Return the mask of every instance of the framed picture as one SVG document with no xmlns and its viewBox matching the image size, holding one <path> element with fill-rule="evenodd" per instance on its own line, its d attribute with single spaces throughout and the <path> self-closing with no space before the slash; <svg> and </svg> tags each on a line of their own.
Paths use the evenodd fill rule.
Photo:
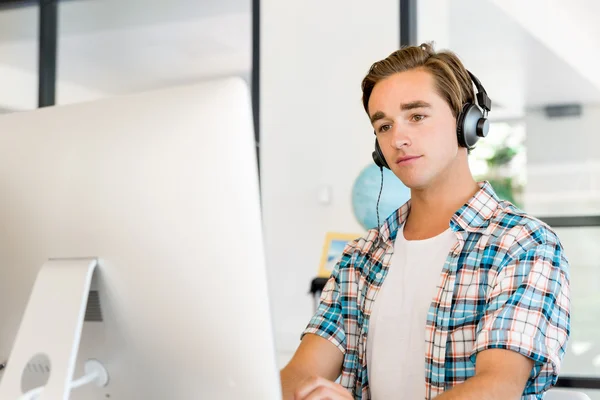
<svg viewBox="0 0 600 400">
<path fill-rule="evenodd" d="M 340 233 L 334 232 L 330 232 L 326 234 L 318 273 L 318 277 L 328 278 L 330 276 L 333 269 L 341 257 L 344 249 L 347 243 L 358 238 L 363 235 L 359 234 Z"/>
</svg>

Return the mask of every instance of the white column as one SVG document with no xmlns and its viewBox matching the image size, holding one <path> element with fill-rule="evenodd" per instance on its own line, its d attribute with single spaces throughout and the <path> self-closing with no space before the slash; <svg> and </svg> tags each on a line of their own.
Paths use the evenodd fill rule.
<svg viewBox="0 0 600 400">
<path fill-rule="evenodd" d="M 355 232 L 362 233 L 362 229 L 354 217 L 351 206 L 351 187 L 360 170 L 370 163 L 374 140 L 371 126 L 362 107 L 360 84 L 372 63 L 387 56 L 399 47 L 399 2 L 395 0 L 331 0 L 327 1 L 309 0 L 296 1 L 262 0 L 261 5 L 261 77 L 260 86 L 262 191 L 267 253 L 277 344 L 280 351 L 293 351 L 299 343 L 299 336 L 312 314 L 312 302 L 308 291 L 310 282 L 317 272 L 324 238 L 326 231 Z M 323 193 L 330 194 L 330 201 L 323 201 Z"/>
<path fill-rule="evenodd" d="M 450 0 L 417 0 L 417 37 L 418 43 L 427 42 L 434 42 L 436 50 L 450 49 Z"/>
</svg>

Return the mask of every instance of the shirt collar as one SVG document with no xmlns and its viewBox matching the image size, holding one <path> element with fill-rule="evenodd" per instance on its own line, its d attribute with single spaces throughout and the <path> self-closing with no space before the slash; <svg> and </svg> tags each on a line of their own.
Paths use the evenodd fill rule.
<svg viewBox="0 0 600 400">
<path fill-rule="evenodd" d="M 461 231 L 476 232 L 485 230 L 489 224 L 489 220 L 492 218 L 500 204 L 500 200 L 488 181 L 478 182 L 480 189 L 459 209 L 455 213 L 451 219 L 450 223 L 450 227 L 454 232 Z M 405 223 L 410 211 L 411 201 L 409 200 L 388 217 L 379 230 L 379 235 L 384 242 L 393 241 L 395 240 L 400 227 Z"/>
</svg>

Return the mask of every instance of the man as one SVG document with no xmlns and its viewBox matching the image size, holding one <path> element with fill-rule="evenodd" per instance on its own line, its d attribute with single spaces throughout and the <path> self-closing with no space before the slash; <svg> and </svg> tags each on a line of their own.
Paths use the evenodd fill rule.
<svg viewBox="0 0 600 400">
<path fill-rule="evenodd" d="M 283 398 L 300 400 L 327 399 L 464 399 L 539 399 L 556 381 L 570 332 L 569 266 L 557 235 L 546 225 L 499 198 L 488 182 L 475 182 L 468 165 L 468 154 L 478 136 L 486 136 L 485 113 L 476 110 L 473 83 L 478 84 L 452 52 L 435 52 L 430 44 L 403 48 L 373 65 L 363 82 L 363 104 L 375 131 L 379 154 L 385 158 L 378 163 L 389 168 L 411 191 L 411 200 L 390 216 L 382 225 L 348 245 L 324 289 L 319 308 L 306 329 L 297 352 L 281 373 Z M 488 99 L 478 87 L 478 103 L 489 110 Z"/>
</svg>

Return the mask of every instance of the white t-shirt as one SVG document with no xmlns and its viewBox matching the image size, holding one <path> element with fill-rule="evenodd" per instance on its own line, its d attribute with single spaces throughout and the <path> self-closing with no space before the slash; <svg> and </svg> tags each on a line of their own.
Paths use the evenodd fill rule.
<svg viewBox="0 0 600 400">
<path fill-rule="evenodd" d="M 372 400 L 407 399 L 423 399 L 425 395 L 425 330 L 427 314 L 435 293 L 445 261 L 450 251 L 457 241 L 456 234 L 449 229 L 434 237 L 425 240 L 407 241 L 404 236 L 403 229 L 400 229 L 394 245 L 394 252 L 387 275 L 373 305 L 367 341 L 367 363 Z"/>
</svg>

